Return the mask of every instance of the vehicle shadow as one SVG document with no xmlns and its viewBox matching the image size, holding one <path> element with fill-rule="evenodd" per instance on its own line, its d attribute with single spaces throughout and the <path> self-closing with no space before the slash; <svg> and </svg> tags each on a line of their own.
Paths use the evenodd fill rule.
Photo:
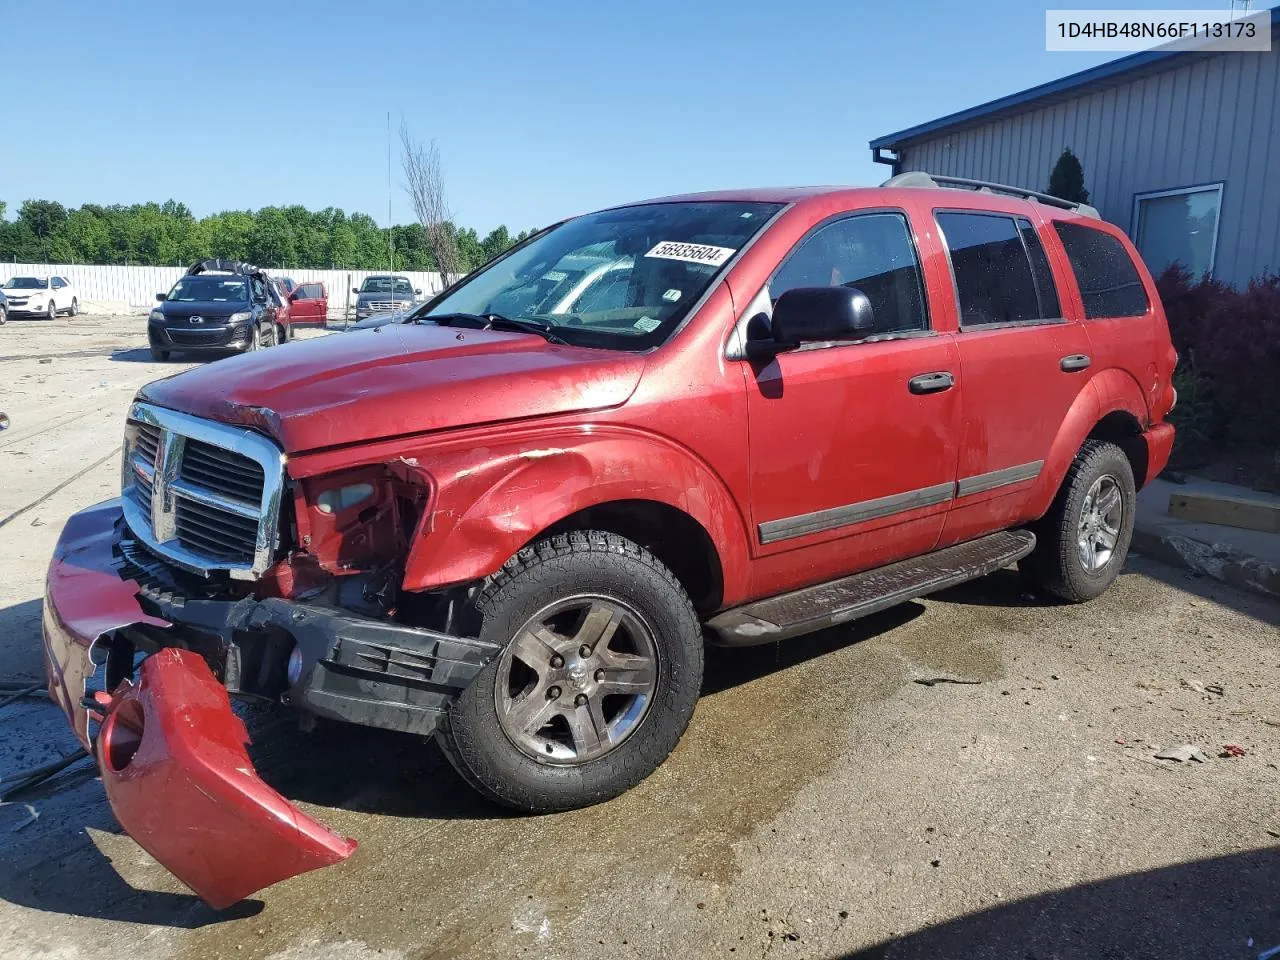
<svg viewBox="0 0 1280 960">
<path fill-rule="evenodd" d="M 1198 960 L 1205 958 L 1238 958 L 1252 960 L 1280 944 L 1280 847 L 1271 847 L 1156 869 L 1083 884 L 971 913 L 843 956 L 842 960 L 933 960 L 940 957 L 979 960 Z"/>
<path fill-rule="evenodd" d="M 1210 578 L 1194 574 L 1137 554 L 1130 554 L 1121 573 L 1121 578 L 1142 577 L 1158 581 L 1181 591 L 1232 609 L 1271 626 L 1280 627 L 1280 604 L 1233 588 Z M 932 599 L 953 604 L 1011 608 L 1058 606 L 1064 602 L 1031 590 L 1016 570 L 1002 569 L 989 575 L 933 594 Z"/>
</svg>

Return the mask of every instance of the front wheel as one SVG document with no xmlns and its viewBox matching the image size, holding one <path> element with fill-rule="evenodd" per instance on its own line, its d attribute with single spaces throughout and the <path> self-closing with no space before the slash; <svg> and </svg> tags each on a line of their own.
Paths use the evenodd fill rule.
<svg viewBox="0 0 1280 960">
<path fill-rule="evenodd" d="M 170 351 L 162 349 L 152 346 L 150 349 L 150 355 L 154 361 L 167 362 L 170 357 Z"/>
<path fill-rule="evenodd" d="M 57 313 L 56 306 L 54 301 L 52 298 L 48 301 L 46 313 L 46 319 L 51 321 L 56 319 Z"/>
<path fill-rule="evenodd" d="M 1035 586 L 1067 602 L 1081 602 L 1098 597 L 1117 578 L 1126 558 L 1132 537 L 1136 502 L 1136 488 L 1131 466 L 1123 450 L 1114 443 L 1088 439 L 1077 454 L 1048 513 L 1032 527 L 1037 536 L 1036 550 L 1020 563 L 1020 569 Z"/>
<path fill-rule="evenodd" d="M 7 305 L 0 305 L 0 325 L 4 325 L 7 320 Z"/>
<path fill-rule="evenodd" d="M 527 812 L 545 813 L 587 806 L 619 795 L 649 775 L 671 752 L 687 727 L 699 695 L 703 666 L 703 643 L 700 623 L 686 592 L 662 562 L 635 543 L 611 533 L 584 531 L 550 537 L 520 551 L 489 583 L 475 603 L 482 620 L 479 636 L 504 648 L 450 706 L 436 731 L 440 746 L 462 777 L 490 800 Z"/>
</svg>

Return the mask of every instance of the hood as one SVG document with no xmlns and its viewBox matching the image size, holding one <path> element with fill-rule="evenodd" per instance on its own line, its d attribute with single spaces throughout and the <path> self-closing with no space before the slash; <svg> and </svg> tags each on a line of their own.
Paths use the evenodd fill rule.
<svg viewBox="0 0 1280 960">
<path fill-rule="evenodd" d="M 246 302 L 212 301 L 207 302 L 195 301 L 165 301 L 157 305 L 167 320 L 179 320 L 194 316 L 200 316 L 206 320 L 223 319 L 237 312 L 252 310 L 251 304 Z"/>
<path fill-rule="evenodd" d="M 537 335 L 395 323 L 373 330 L 328 336 L 223 360 L 144 386 L 139 399 L 193 415 L 261 429 L 276 438 L 289 454 L 389 437 L 618 406 L 632 395 L 646 362 L 641 354 L 549 344 Z"/>
<path fill-rule="evenodd" d="M 4 288 L 0 290 L 8 299 L 23 299 L 31 297 L 44 297 L 51 293 L 51 290 L 47 288 L 41 289 L 15 288 Z"/>
</svg>

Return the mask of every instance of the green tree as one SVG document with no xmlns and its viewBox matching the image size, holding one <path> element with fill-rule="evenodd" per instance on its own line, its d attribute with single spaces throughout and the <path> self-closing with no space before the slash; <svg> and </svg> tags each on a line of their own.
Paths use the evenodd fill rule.
<svg viewBox="0 0 1280 960">
<path fill-rule="evenodd" d="M 483 238 L 480 244 L 485 262 L 492 260 L 511 246 L 513 242 L 505 225 L 500 225 Z"/>
<path fill-rule="evenodd" d="M 1083 168 L 1080 161 L 1067 146 L 1059 156 L 1051 172 L 1046 193 L 1074 203 L 1088 203 L 1090 193 L 1085 189 Z"/>
</svg>

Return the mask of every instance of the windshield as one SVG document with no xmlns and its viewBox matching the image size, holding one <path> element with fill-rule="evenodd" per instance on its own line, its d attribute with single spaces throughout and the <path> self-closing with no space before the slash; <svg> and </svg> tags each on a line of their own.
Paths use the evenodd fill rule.
<svg viewBox="0 0 1280 960">
<path fill-rule="evenodd" d="M 49 285 L 48 278 L 16 277 L 8 280 L 3 286 L 8 289 L 47 289 Z"/>
<path fill-rule="evenodd" d="M 647 203 L 586 215 L 557 226 L 473 275 L 417 319 L 461 313 L 537 320 L 553 327 L 557 335 L 574 344 L 624 349 L 644 349 L 664 342 L 726 263 L 783 205 L 772 203 L 729 202 Z"/>
<path fill-rule="evenodd" d="M 185 277 L 176 284 L 167 297 L 167 301 L 193 302 L 243 302 L 248 300 L 247 284 L 244 278 L 212 275 L 198 275 Z"/>
<path fill-rule="evenodd" d="M 412 298 L 413 290 L 409 282 L 403 278 L 379 277 L 370 277 L 365 280 L 360 289 L 360 293 L 367 293 L 390 294 L 395 296 Z"/>
</svg>

